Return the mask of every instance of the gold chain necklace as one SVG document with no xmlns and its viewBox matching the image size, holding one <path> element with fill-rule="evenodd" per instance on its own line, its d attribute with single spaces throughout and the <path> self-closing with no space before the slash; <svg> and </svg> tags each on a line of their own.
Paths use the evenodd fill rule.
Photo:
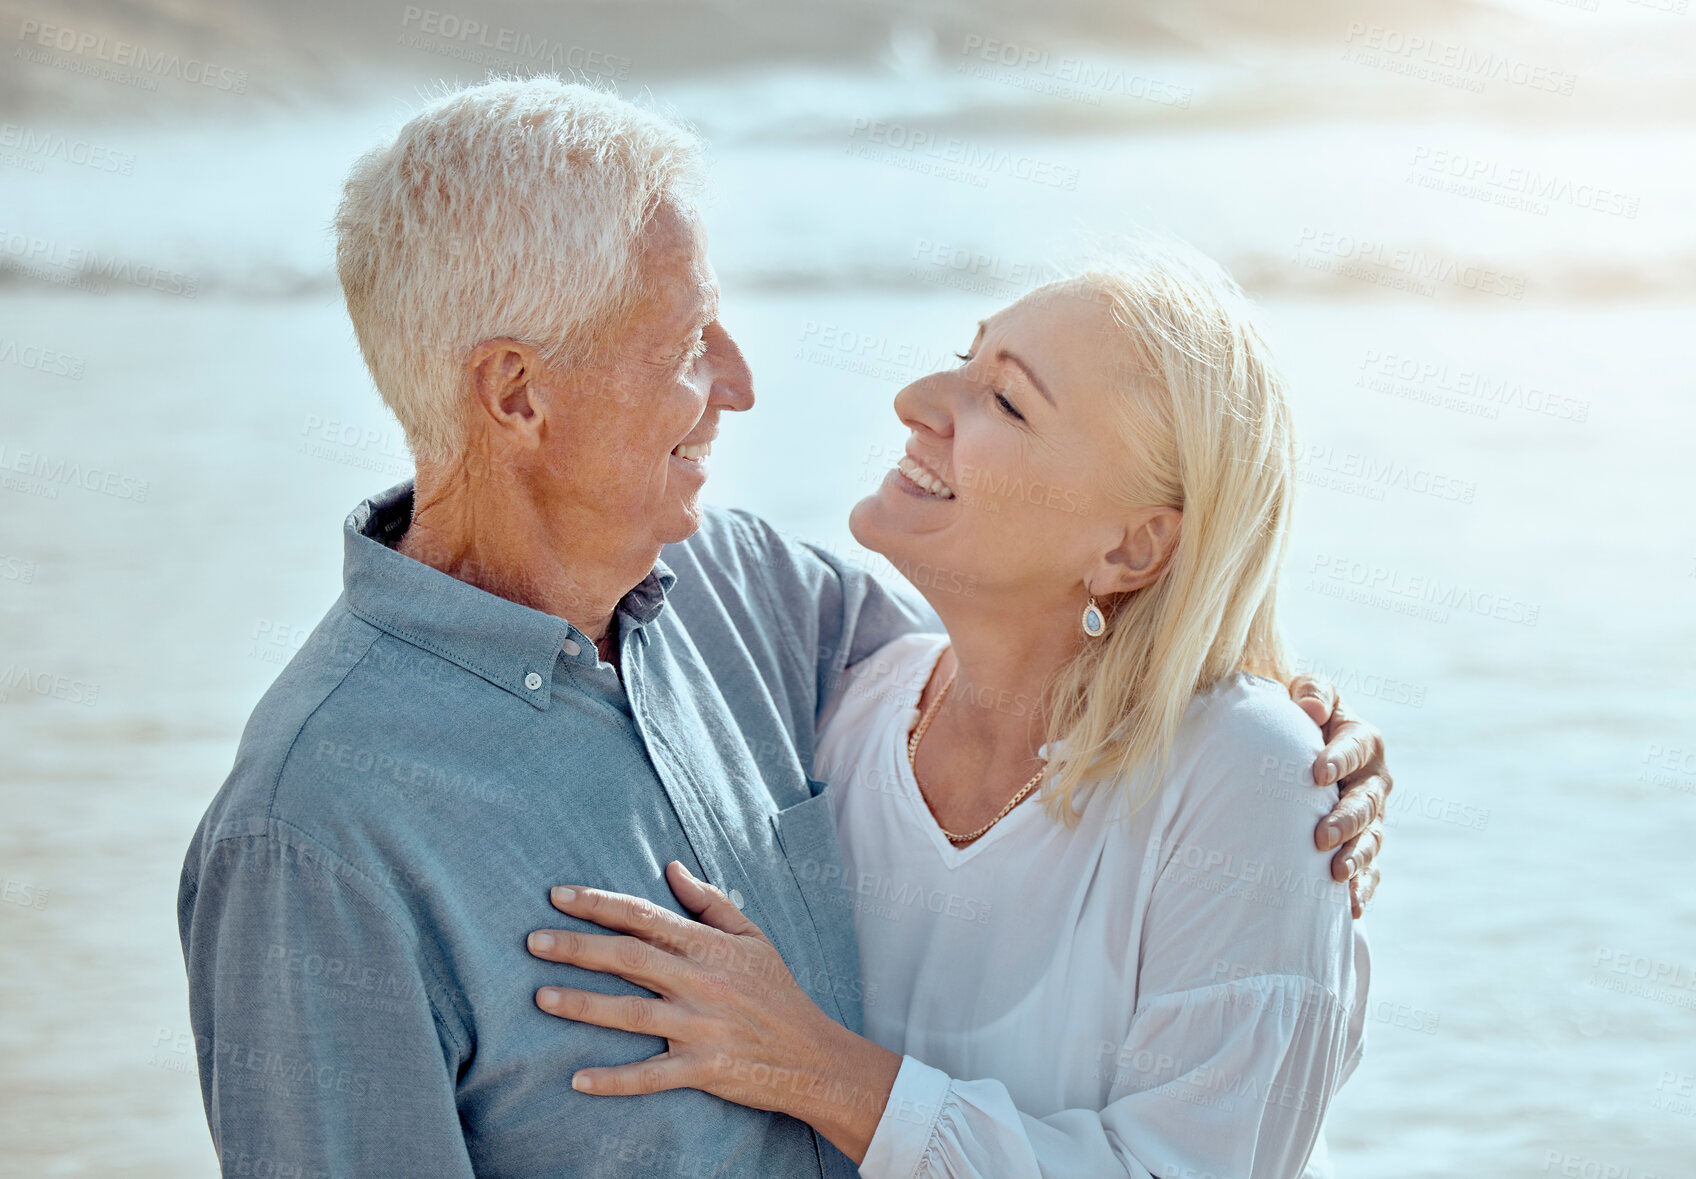
<svg viewBox="0 0 1696 1179">
<path fill-rule="evenodd" d="M 919 784 L 919 791 L 939 828 L 951 844 L 960 845 L 970 843 L 983 835 L 1004 818 L 1036 788 L 1046 771 L 1046 763 L 1006 804 L 990 821 L 974 831 L 964 834 L 953 833 L 941 824 L 924 793 L 923 787 Z M 917 785 L 916 752 L 938 709 L 952 687 L 958 671 L 957 664 L 944 686 L 921 716 L 918 724 L 910 735 L 907 751 L 915 782 Z"/>
</svg>

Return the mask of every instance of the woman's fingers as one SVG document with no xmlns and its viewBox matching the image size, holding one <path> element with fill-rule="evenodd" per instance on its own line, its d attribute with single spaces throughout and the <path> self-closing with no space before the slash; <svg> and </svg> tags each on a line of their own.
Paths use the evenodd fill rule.
<svg viewBox="0 0 1696 1179">
<path fill-rule="evenodd" d="M 726 933 L 739 936 L 749 934 L 763 937 L 763 932 L 718 888 L 694 877 L 680 861 L 673 861 L 667 866 L 666 873 L 669 884 L 681 904 L 706 924 Z"/>
<path fill-rule="evenodd" d="M 680 971 L 682 960 L 636 937 L 591 934 L 562 930 L 540 930 L 532 933 L 527 940 L 527 947 L 534 956 L 550 961 L 569 964 L 600 972 L 614 974 L 658 993 L 665 993 Z"/>
<path fill-rule="evenodd" d="M 599 1026 L 665 1038 L 668 1051 L 642 1062 L 579 1070 L 573 1087 L 592 1094 L 633 1095 L 691 1086 L 741 1104 L 786 1112 L 806 1087 L 780 1091 L 783 1077 L 817 1084 L 832 1029 L 847 1035 L 822 1012 L 795 981 L 772 944 L 729 898 L 673 862 L 667 866 L 667 877 L 682 906 L 702 919 L 694 922 L 665 910 L 650 915 L 635 898 L 583 889 L 557 897 L 556 904 L 571 915 L 632 931 L 625 936 L 542 930 L 530 935 L 531 951 L 539 957 L 621 975 L 656 995 L 614 996 L 565 987 L 541 987 L 536 993 L 536 1004 L 548 1014 Z M 689 926 L 695 947 L 673 953 L 657 945 L 656 930 L 669 929 L 674 921 Z M 892 1080 L 900 1059 L 873 1047 L 884 1055 Z"/>
<path fill-rule="evenodd" d="M 683 976 L 694 966 L 706 969 L 709 975 L 740 977 L 771 974 L 773 968 L 767 960 L 775 955 L 768 938 L 720 890 L 693 877 L 680 863 L 674 862 L 667 869 L 668 880 L 683 905 L 701 917 L 694 922 L 641 898 L 598 890 L 562 886 L 551 891 L 554 905 L 564 913 L 610 928 L 629 931 L 629 936 L 598 935 L 559 930 L 537 930 L 529 937 L 528 948 L 537 957 L 618 975 L 671 998 L 688 989 Z"/>
<path fill-rule="evenodd" d="M 599 1096 L 622 1096 L 644 1094 L 691 1086 L 694 1069 L 688 1062 L 668 1051 L 642 1061 L 626 1065 L 583 1069 L 573 1075 L 572 1084 L 574 1089 Z"/>
<path fill-rule="evenodd" d="M 638 995 L 609 995 L 572 988 L 542 987 L 535 993 L 538 1007 L 549 1014 L 565 1019 L 642 1034 L 666 1038 L 679 1031 L 677 1013 L 661 1000 Z"/>
<path fill-rule="evenodd" d="M 1304 674 L 1292 680 L 1289 687 L 1291 697 L 1316 724 L 1322 728 L 1326 725 L 1337 702 L 1337 692 L 1329 682 Z"/>
<path fill-rule="evenodd" d="M 550 901 L 555 908 L 569 915 L 607 928 L 624 932 L 676 953 L 687 953 L 700 933 L 696 924 L 644 898 L 591 888 L 559 886 L 550 890 Z"/>
</svg>

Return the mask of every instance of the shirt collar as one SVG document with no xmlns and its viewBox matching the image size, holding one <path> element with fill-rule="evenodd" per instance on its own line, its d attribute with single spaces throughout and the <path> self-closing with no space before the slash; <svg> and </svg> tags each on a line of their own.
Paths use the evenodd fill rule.
<svg viewBox="0 0 1696 1179">
<path fill-rule="evenodd" d="M 448 660 L 543 710 L 549 708 L 553 675 L 560 655 L 593 666 L 597 660 L 595 645 L 586 634 L 566 620 L 494 595 L 403 555 L 394 548 L 411 524 L 414 486 L 409 480 L 361 503 L 344 523 L 344 591 L 351 612 L 386 632 Z M 618 611 L 639 627 L 652 621 L 660 612 L 676 577 L 662 561 L 620 601 Z"/>
</svg>

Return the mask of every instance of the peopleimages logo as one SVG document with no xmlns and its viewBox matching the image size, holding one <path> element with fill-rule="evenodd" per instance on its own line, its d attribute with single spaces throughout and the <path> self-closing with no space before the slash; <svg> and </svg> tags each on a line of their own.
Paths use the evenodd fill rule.
<svg viewBox="0 0 1696 1179">
<path fill-rule="evenodd" d="M 957 72 L 1100 106 L 1103 95 L 1138 99 L 1187 110 L 1194 97 L 1194 89 L 1109 64 L 1097 64 L 1073 55 L 1058 55 L 1034 46 L 970 34 L 964 38 Z M 978 65 L 972 58 L 987 64 Z"/>
<path fill-rule="evenodd" d="M 1421 145 L 1415 149 L 1406 182 L 1504 206 L 1521 208 L 1539 215 L 1546 215 L 1550 204 L 1564 204 L 1579 209 L 1636 220 L 1641 197 L 1559 174 L 1542 172 L 1527 166 L 1508 164 L 1467 152 Z"/>
<path fill-rule="evenodd" d="M 1600 946 L 1596 951 L 1593 967 L 1599 972 L 1611 972 L 1655 985 L 1674 989 L 1696 991 L 1696 969 L 1687 964 L 1652 957 L 1645 954 Z"/>
<path fill-rule="evenodd" d="M 92 707 L 99 701 L 100 686 L 70 676 L 44 671 L 34 671 L 26 666 L 13 663 L 0 672 L 0 702 L 8 700 L 13 692 L 20 690 L 45 698 L 58 699 L 69 703 Z"/>
<path fill-rule="evenodd" d="M 1642 767 L 1637 780 L 1681 792 L 1696 794 L 1696 748 L 1688 749 L 1653 742 L 1647 745 L 1645 754 L 1640 760 Z"/>
<path fill-rule="evenodd" d="M 30 344 L 21 344 L 15 340 L 0 338 L 0 364 L 6 364 L 79 381 L 84 373 L 85 361 L 81 358 Z"/>
<path fill-rule="evenodd" d="M 7 122 L 0 125 L 0 147 L 22 153 L 19 159 L 33 162 L 53 160 L 126 176 L 133 175 L 135 156 L 85 139 L 73 138 L 57 132 L 44 131 Z"/>
<path fill-rule="evenodd" d="M 1347 556 L 1320 553 L 1310 563 L 1307 590 L 1332 597 L 1339 597 L 1434 621 L 1448 622 L 1450 610 L 1534 628 L 1539 620 L 1540 606 L 1502 593 L 1479 590 L 1458 581 L 1447 581 L 1434 575 L 1412 574 L 1388 565 L 1354 559 Z"/>
<path fill-rule="evenodd" d="M 981 294 L 1014 295 L 1066 277 L 1062 270 L 1048 262 L 1026 259 L 1014 259 L 927 238 L 918 238 L 912 256 L 914 263 L 908 270 L 908 277 Z"/>
<path fill-rule="evenodd" d="M 1309 226 L 1302 229 L 1294 260 L 1310 269 L 1330 270 L 1342 275 L 1389 286 L 1400 286 L 1430 296 L 1438 284 L 1518 301 L 1525 295 L 1525 278 L 1416 248 L 1397 246 Z M 1392 276 L 1400 282 L 1384 282 L 1386 276 Z"/>
<path fill-rule="evenodd" d="M 1418 708 L 1423 706 L 1427 692 L 1427 686 L 1375 672 L 1362 672 L 1340 664 L 1331 664 L 1309 657 L 1297 657 L 1293 668 L 1297 674 L 1306 674 L 1327 680 L 1345 697 L 1363 696 Z"/>
<path fill-rule="evenodd" d="M 864 331 L 809 319 L 804 321 L 795 358 L 875 378 L 905 383 L 917 377 L 956 365 L 953 353 L 943 349 L 931 349 L 909 341 L 897 340 L 880 333 Z"/>
<path fill-rule="evenodd" d="M 1079 171 L 1058 162 L 952 136 L 940 136 L 926 129 L 861 117 L 850 124 L 848 154 L 946 178 L 961 179 L 982 188 L 988 176 L 997 175 L 1069 191 L 1077 189 Z"/>
<path fill-rule="evenodd" d="M 577 45 L 568 45 L 552 37 L 504 27 L 492 27 L 476 18 L 409 5 L 403 9 L 399 45 L 481 64 L 499 64 L 495 58 L 505 58 L 533 65 L 622 80 L 628 76 L 631 58 Z"/>
<path fill-rule="evenodd" d="M 1360 363 L 1354 387 L 1447 408 L 1492 420 L 1499 417 L 1502 409 L 1513 409 L 1576 423 L 1586 423 L 1592 404 L 1589 400 L 1551 391 L 1525 380 L 1408 354 L 1367 349 Z"/>
<path fill-rule="evenodd" d="M 27 43 L 32 39 L 38 46 L 134 70 L 155 77 L 164 77 L 238 94 L 247 92 L 248 73 L 164 51 L 157 51 L 119 39 L 25 18 L 21 21 L 18 41 Z"/>
<path fill-rule="evenodd" d="M 41 489 L 52 493 L 47 498 L 57 498 L 58 486 L 76 486 L 89 491 L 139 503 L 147 500 L 151 483 L 130 476 L 31 450 L 11 449 L 0 442 L 0 477 L 20 476 L 41 481 Z M 20 485 L 16 490 L 31 490 Z"/>
<path fill-rule="evenodd" d="M 1498 81 L 1564 96 L 1572 95 L 1576 80 L 1575 74 L 1524 60 L 1512 52 L 1496 50 L 1487 51 L 1444 39 L 1351 21 L 1345 39 L 1345 60 L 1481 92 L 1488 81 Z"/>
<path fill-rule="evenodd" d="M 198 295 L 198 278 L 188 274 L 78 246 L 64 246 L 52 240 L 0 229 L 0 266 L 14 266 L 23 271 L 33 273 L 41 267 L 47 275 L 75 276 L 80 279 L 114 281 L 190 298 Z"/>
<path fill-rule="evenodd" d="M 1368 498 L 1383 499 L 1383 488 L 1397 488 L 1411 493 L 1466 504 L 1474 502 L 1476 482 L 1394 460 L 1387 460 L 1351 451 L 1338 451 L 1335 447 L 1313 444 L 1297 457 L 1297 478 L 1307 483 L 1366 493 Z"/>
</svg>

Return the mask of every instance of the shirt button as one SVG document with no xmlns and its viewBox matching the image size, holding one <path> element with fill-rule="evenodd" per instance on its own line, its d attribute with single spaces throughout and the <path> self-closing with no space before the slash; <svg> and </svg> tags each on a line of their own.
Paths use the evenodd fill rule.
<svg viewBox="0 0 1696 1179">
<path fill-rule="evenodd" d="M 740 891 L 734 888 L 729 891 L 728 896 L 732 904 L 739 910 L 743 909 L 744 898 Z"/>
<path fill-rule="evenodd" d="M 575 640 L 567 639 L 562 645 L 562 650 L 565 655 L 569 657 L 577 657 L 581 652 L 582 648 Z"/>
<path fill-rule="evenodd" d="M 535 672 L 530 672 L 525 676 L 524 683 L 527 689 L 534 691 L 538 690 L 542 685 L 543 681 L 541 675 Z"/>
</svg>

